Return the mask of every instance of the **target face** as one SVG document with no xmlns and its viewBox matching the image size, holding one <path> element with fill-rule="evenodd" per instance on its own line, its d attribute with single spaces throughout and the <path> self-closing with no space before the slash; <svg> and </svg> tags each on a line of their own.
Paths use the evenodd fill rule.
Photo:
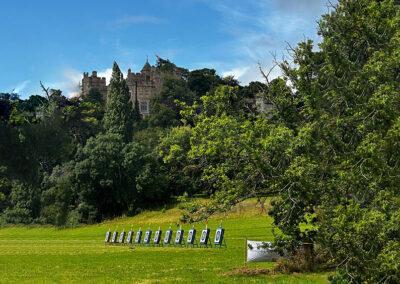
<svg viewBox="0 0 400 284">
<path fill-rule="evenodd" d="M 214 244 L 219 245 L 221 245 L 223 241 L 224 233 L 224 229 L 222 228 L 218 228 L 216 231 L 215 237 L 214 240 Z"/>
<path fill-rule="evenodd" d="M 155 233 L 154 238 L 154 240 L 153 240 L 155 244 L 159 244 L 160 240 L 161 232 L 161 230 L 157 230 Z"/>
<path fill-rule="evenodd" d="M 176 234 L 175 243 L 177 244 L 181 244 L 183 237 L 183 232 L 184 234 L 183 230 L 178 230 Z"/>
<path fill-rule="evenodd" d="M 125 232 L 124 231 L 120 234 L 119 243 L 124 243 L 125 237 Z"/>
<path fill-rule="evenodd" d="M 117 231 L 114 231 L 112 237 L 112 241 L 114 244 L 117 240 L 117 235 L 118 235 Z"/>
<path fill-rule="evenodd" d="M 136 235 L 135 242 L 136 243 L 140 243 L 141 241 L 142 231 L 139 230 Z"/>
<path fill-rule="evenodd" d="M 195 232 L 197 232 L 193 229 L 189 230 L 187 239 L 187 243 L 192 244 L 193 244 L 195 236 Z"/>
<path fill-rule="evenodd" d="M 172 231 L 173 230 L 167 230 L 165 234 L 164 241 L 165 244 L 169 244 L 171 239 Z"/>
<path fill-rule="evenodd" d="M 203 230 L 201 235 L 200 242 L 202 244 L 207 244 L 209 235 L 209 231 L 210 230 L 206 229 L 204 230 Z"/>
<path fill-rule="evenodd" d="M 127 243 L 131 243 L 132 241 L 133 232 L 131 229 L 128 233 L 127 238 Z"/>
<path fill-rule="evenodd" d="M 109 242 L 110 240 L 111 233 L 112 232 L 108 231 L 107 230 L 105 238 L 105 242 Z"/>
<path fill-rule="evenodd" d="M 144 241 L 144 243 L 148 243 L 146 244 L 150 243 L 151 234 L 151 230 L 147 230 L 145 234 Z"/>
<path fill-rule="evenodd" d="M 216 232 L 215 238 L 214 242 L 217 243 L 219 243 L 221 239 L 221 231 L 219 228 Z"/>
</svg>

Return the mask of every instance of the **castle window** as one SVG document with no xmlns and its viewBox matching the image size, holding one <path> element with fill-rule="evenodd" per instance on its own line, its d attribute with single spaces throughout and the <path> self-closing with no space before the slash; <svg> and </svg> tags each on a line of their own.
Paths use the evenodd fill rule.
<svg viewBox="0 0 400 284">
<path fill-rule="evenodd" d="M 150 81 L 150 76 L 147 75 L 146 77 L 146 81 Z"/>
<path fill-rule="evenodd" d="M 143 113 L 147 113 L 149 112 L 148 103 L 147 101 L 141 101 L 139 104 L 140 112 Z"/>
</svg>

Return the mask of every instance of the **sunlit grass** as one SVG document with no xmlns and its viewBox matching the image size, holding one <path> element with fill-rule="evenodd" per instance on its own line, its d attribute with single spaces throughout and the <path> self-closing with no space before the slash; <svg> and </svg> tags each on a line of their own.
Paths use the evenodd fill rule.
<svg viewBox="0 0 400 284">
<path fill-rule="evenodd" d="M 97 282 L 154 283 L 163 282 L 174 283 L 178 282 L 189 283 L 229 283 L 233 282 L 246 283 L 326 283 L 328 278 L 326 274 L 263 276 L 228 276 L 223 273 L 244 265 L 244 246 L 245 238 L 267 240 L 272 240 L 271 219 L 257 208 L 254 201 L 246 201 L 229 213 L 213 217 L 206 224 L 213 230 L 222 222 L 226 230 L 227 249 L 209 249 L 166 247 L 135 247 L 131 249 L 126 246 L 117 246 L 103 245 L 104 235 L 108 229 L 129 230 L 131 225 L 135 231 L 141 226 L 143 231 L 149 227 L 154 231 L 160 226 L 164 230 L 171 226 L 175 230 L 180 214 L 177 208 L 165 210 L 144 212 L 134 217 L 120 218 L 99 224 L 70 229 L 59 229 L 51 227 L 13 227 L 0 229 L 0 282 Z M 248 265 L 251 267 L 272 267 L 274 263 L 261 263 Z M 204 227 L 205 223 L 194 225 L 199 230 Z M 190 225 L 183 225 L 186 233 Z"/>
</svg>

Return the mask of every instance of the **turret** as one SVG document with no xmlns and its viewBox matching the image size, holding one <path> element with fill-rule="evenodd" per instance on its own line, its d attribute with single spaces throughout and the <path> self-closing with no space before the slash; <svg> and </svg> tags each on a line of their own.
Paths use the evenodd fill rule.
<svg viewBox="0 0 400 284">
<path fill-rule="evenodd" d="M 146 71 L 150 71 L 151 70 L 151 66 L 147 58 L 145 65 L 144 63 L 144 65 L 142 69 L 142 72 Z"/>
<path fill-rule="evenodd" d="M 88 95 L 91 89 L 95 89 L 99 91 L 105 99 L 107 92 L 106 77 L 97 77 L 97 71 L 92 71 L 92 73 L 90 77 L 88 72 L 84 72 L 81 86 L 82 84 L 82 96 L 84 96 Z"/>
</svg>

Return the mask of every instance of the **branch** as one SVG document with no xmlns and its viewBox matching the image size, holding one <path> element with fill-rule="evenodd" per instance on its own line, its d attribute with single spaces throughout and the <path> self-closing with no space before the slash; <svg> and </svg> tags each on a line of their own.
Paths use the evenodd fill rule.
<svg viewBox="0 0 400 284">
<path fill-rule="evenodd" d="M 273 66 L 269 69 L 267 73 L 266 74 L 263 70 L 260 62 L 258 62 L 259 69 L 262 75 L 263 76 L 267 83 L 267 85 L 270 85 L 270 82 L 269 77 L 271 73 L 275 68 L 278 65 L 277 62 L 274 62 Z"/>
<path fill-rule="evenodd" d="M 40 85 L 43 91 L 46 95 L 47 99 L 50 99 L 49 90 L 49 88 L 45 88 L 45 87 L 42 82 L 43 81 L 40 81 Z"/>
</svg>

